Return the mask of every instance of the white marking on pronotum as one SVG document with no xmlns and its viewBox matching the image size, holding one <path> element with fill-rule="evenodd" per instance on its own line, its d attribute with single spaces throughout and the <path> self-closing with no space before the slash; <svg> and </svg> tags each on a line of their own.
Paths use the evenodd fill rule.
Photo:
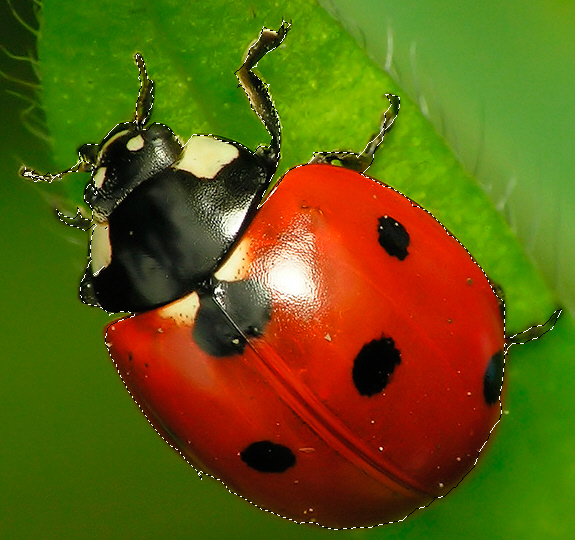
<svg viewBox="0 0 575 540">
<path fill-rule="evenodd" d="M 101 188 L 105 180 L 106 174 L 106 167 L 101 166 L 97 169 L 94 175 L 93 179 L 95 187 L 99 189 Z"/>
<path fill-rule="evenodd" d="M 134 152 L 139 150 L 144 147 L 145 142 L 144 139 L 141 134 L 139 134 L 129 139 L 126 145 L 126 148 L 130 151 Z"/>
<path fill-rule="evenodd" d="M 101 223 L 96 224 L 93 230 L 90 248 L 91 256 L 91 269 L 94 277 L 111 263 L 112 255 L 111 243 L 110 243 L 108 222 L 106 221 Z"/>
<path fill-rule="evenodd" d="M 199 297 L 196 292 L 192 292 L 184 297 L 165 306 L 159 309 L 158 313 L 161 318 L 168 319 L 172 319 L 177 325 L 181 326 L 185 325 L 190 326 L 194 321 L 200 305 Z"/>
<path fill-rule="evenodd" d="M 187 171 L 199 178 L 213 179 L 220 172 L 222 168 L 229 164 L 239 156 L 239 150 L 233 145 L 210 136 L 202 136 L 194 135 L 189 139 L 184 148 L 181 159 L 174 166 L 175 168 Z"/>
<path fill-rule="evenodd" d="M 241 241 L 235 248 L 227 259 L 218 269 L 214 274 L 214 276 L 217 280 L 230 282 L 243 280 L 247 277 L 250 261 L 248 257 L 251 241 L 250 237 L 244 237 Z"/>
</svg>

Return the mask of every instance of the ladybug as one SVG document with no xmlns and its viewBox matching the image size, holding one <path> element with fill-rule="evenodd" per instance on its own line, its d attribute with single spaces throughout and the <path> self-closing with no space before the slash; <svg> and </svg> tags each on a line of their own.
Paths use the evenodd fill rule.
<svg viewBox="0 0 575 540">
<path fill-rule="evenodd" d="M 84 195 L 93 219 L 60 217 L 72 226 L 92 227 L 89 262 L 79 290 L 82 301 L 108 311 L 134 314 L 108 325 L 104 341 L 126 387 L 157 432 L 193 466 L 219 479 L 231 490 L 261 508 L 290 519 L 335 528 L 353 528 L 393 522 L 445 495 L 471 470 L 500 416 L 505 353 L 512 340 L 505 336 L 503 300 L 471 255 L 431 214 L 393 188 L 363 174 L 399 113 L 399 98 L 392 95 L 379 132 L 362 153 L 334 152 L 315 154 L 310 163 L 290 169 L 266 198 L 280 158 L 280 121 L 266 85 L 252 70 L 259 60 L 282 43 L 290 26 L 284 22 L 278 31 L 263 29 L 236 75 L 272 140 L 254 152 L 237 142 L 211 135 L 193 135 L 184 146 L 168 126 L 150 122 L 155 88 L 140 54 L 135 54 L 141 85 L 134 118 L 113 128 L 99 144 L 82 145 L 78 164 L 62 173 L 44 176 L 23 167 L 22 176 L 47 182 L 79 170 L 92 173 Z"/>
</svg>

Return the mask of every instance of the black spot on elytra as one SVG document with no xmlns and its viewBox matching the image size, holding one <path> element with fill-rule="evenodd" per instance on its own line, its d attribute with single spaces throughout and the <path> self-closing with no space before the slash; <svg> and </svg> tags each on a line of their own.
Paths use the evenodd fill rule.
<svg viewBox="0 0 575 540">
<path fill-rule="evenodd" d="M 378 233 L 378 240 L 380 244 L 390 256 L 396 257 L 402 261 L 407 257 L 408 253 L 407 249 L 410 243 L 410 237 L 403 225 L 390 216 L 385 215 L 379 218 Z"/>
<path fill-rule="evenodd" d="M 498 401 L 500 397 L 503 383 L 504 365 L 505 360 L 503 351 L 500 351 L 493 355 L 486 369 L 484 376 L 484 399 L 488 405 L 492 405 Z"/>
<path fill-rule="evenodd" d="M 211 292 L 199 294 L 200 306 L 196 319 L 192 335 L 195 342 L 208 354 L 218 357 L 223 357 L 243 353 L 249 337 L 256 337 L 261 335 L 270 318 L 271 310 L 271 301 L 267 289 L 259 282 L 255 280 L 245 280 L 236 282 L 217 282 Z"/>
<path fill-rule="evenodd" d="M 252 443 L 240 453 L 241 459 L 245 463 L 251 468 L 259 472 L 270 473 L 280 473 L 284 472 L 289 468 L 295 465 L 296 461 L 295 455 L 288 447 L 265 440 Z"/>
<path fill-rule="evenodd" d="M 356 388 L 361 395 L 370 397 L 383 391 L 395 369 L 401 362 L 401 355 L 399 350 L 395 346 L 394 340 L 383 336 L 381 339 L 371 341 L 364 345 L 355 359 L 352 372 L 353 382 Z"/>
</svg>

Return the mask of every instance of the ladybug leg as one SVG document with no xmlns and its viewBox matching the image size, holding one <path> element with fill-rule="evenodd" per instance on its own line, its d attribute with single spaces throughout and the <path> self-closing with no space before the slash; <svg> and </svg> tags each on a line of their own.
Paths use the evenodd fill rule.
<svg viewBox="0 0 575 540">
<path fill-rule="evenodd" d="M 69 216 L 63 213 L 57 208 L 55 210 L 56 216 L 61 222 L 69 226 L 73 227 L 78 228 L 84 231 L 88 231 L 92 225 L 92 219 L 84 216 L 79 208 L 77 208 L 76 215 L 72 216 Z"/>
<path fill-rule="evenodd" d="M 248 49 L 243 64 L 236 73 L 241 85 L 248 97 L 252 108 L 258 116 L 271 136 L 271 144 L 266 147 L 261 146 L 255 152 L 267 161 L 274 171 L 279 161 L 280 153 L 280 146 L 281 128 L 278 114 L 275 108 L 267 87 L 262 81 L 252 70 L 263 56 L 278 47 L 282 42 L 290 28 L 290 24 L 284 21 L 277 32 L 264 28 L 261 32 L 259 37 Z"/>
<path fill-rule="evenodd" d="M 382 117 L 380 125 L 380 130 L 367 145 L 363 151 L 359 154 L 351 152 L 341 151 L 315 153 L 309 163 L 316 164 L 332 164 L 337 161 L 343 167 L 359 172 L 365 172 L 373 162 L 374 156 L 377 149 L 384 139 L 386 132 L 390 130 L 398 114 L 400 106 L 400 98 L 392 94 L 385 94 L 390 103 L 389 107 L 385 112 Z"/>
<path fill-rule="evenodd" d="M 553 329 L 563 309 L 557 309 L 543 325 L 535 325 L 517 334 L 506 338 L 506 344 L 505 348 L 507 351 L 511 345 L 518 344 L 523 344 L 535 339 L 541 338 L 544 334 Z"/>
<path fill-rule="evenodd" d="M 71 173 L 80 172 L 90 172 L 92 168 L 92 163 L 85 161 L 82 155 L 78 162 L 73 166 L 63 171 L 56 173 L 41 174 L 36 171 L 25 166 L 21 166 L 18 173 L 21 177 L 29 179 L 35 182 L 41 181 L 50 182 L 60 180 L 65 176 Z M 91 219 L 85 218 L 82 214 L 81 210 L 77 207 L 75 216 L 69 216 L 63 213 L 58 208 L 54 208 L 58 219 L 67 225 L 79 228 L 83 230 L 88 230 L 91 224 Z"/>
</svg>

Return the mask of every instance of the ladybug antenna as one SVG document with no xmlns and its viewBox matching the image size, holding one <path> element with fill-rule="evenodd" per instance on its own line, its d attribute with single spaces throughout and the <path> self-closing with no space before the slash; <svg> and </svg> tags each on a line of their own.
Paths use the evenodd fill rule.
<svg viewBox="0 0 575 540">
<path fill-rule="evenodd" d="M 53 173 L 41 174 L 36 171 L 25 166 L 21 166 L 19 170 L 19 174 L 21 177 L 29 179 L 35 182 L 41 181 L 50 182 L 57 180 L 60 180 L 65 176 L 70 173 L 83 172 L 90 171 L 92 167 L 92 164 L 86 161 L 81 157 L 79 161 L 73 166 L 67 169 L 57 173 Z"/>
<path fill-rule="evenodd" d="M 390 130 L 398 114 L 400 106 L 400 98 L 392 94 L 384 94 L 391 104 L 381 117 L 380 130 L 369 142 L 360 154 L 346 151 L 339 151 L 315 153 L 309 163 L 312 164 L 328 164 L 339 165 L 351 170 L 363 173 L 367 170 L 372 163 L 377 149 L 383 141 L 385 136 L 386 132 Z"/>
<path fill-rule="evenodd" d="M 142 129 L 149 119 L 152 111 L 154 98 L 154 81 L 148 77 L 145 62 L 142 55 L 137 51 L 134 55 L 134 60 L 139 70 L 140 88 L 138 98 L 136 104 L 136 108 L 133 121 L 137 129 Z"/>
<path fill-rule="evenodd" d="M 535 325 L 521 332 L 507 338 L 506 339 L 506 351 L 511 346 L 515 344 L 523 344 L 535 339 L 542 337 L 546 333 L 553 329 L 563 309 L 557 309 L 544 324 L 539 325 Z"/>
<path fill-rule="evenodd" d="M 136 129 L 142 129 L 149 119 L 152 111 L 154 96 L 154 81 L 148 77 L 144 59 L 140 53 L 135 53 L 134 60 L 139 70 L 140 88 L 133 120 Z M 19 171 L 19 175 L 35 182 L 42 181 L 49 182 L 60 180 L 69 173 L 82 172 L 89 172 L 91 171 L 96 159 L 98 148 L 98 144 L 85 144 L 79 149 L 80 159 L 76 164 L 69 168 L 60 172 L 51 174 L 40 174 L 35 170 L 22 165 Z"/>
</svg>

